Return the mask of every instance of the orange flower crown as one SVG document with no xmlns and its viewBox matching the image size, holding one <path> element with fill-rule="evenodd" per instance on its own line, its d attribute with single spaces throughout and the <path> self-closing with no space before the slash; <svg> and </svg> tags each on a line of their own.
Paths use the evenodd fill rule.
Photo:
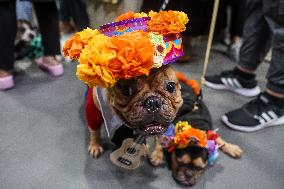
<svg viewBox="0 0 284 189">
<path fill-rule="evenodd" d="M 193 128 L 187 121 L 179 121 L 175 126 L 175 131 L 174 142 L 178 149 L 179 148 L 185 148 L 190 145 L 196 145 L 205 148 L 207 143 L 207 136 L 206 132 L 198 129 Z"/>
<path fill-rule="evenodd" d="M 183 55 L 181 35 L 180 33 L 186 29 L 185 25 L 188 21 L 187 15 L 183 12 L 171 11 L 162 11 L 158 13 L 151 11 L 148 15 L 145 13 L 137 13 L 129 12 L 119 16 L 115 22 L 104 25 L 100 27 L 100 31 L 88 28 L 72 36 L 65 44 L 63 48 L 63 52 L 65 56 L 78 61 L 77 70 L 77 77 L 91 87 L 97 86 L 102 87 L 112 87 L 119 79 L 129 79 L 144 75 L 149 75 L 151 68 L 158 68 L 175 60 Z"/>
<path fill-rule="evenodd" d="M 193 128 L 187 121 L 180 121 L 175 124 L 176 125 L 172 124 L 170 125 L 165 133 L 161 136 L 160 135 L 158 139 L 162 147 L 166 150 L 171 153 L 172 152 L 176 149 L 185 149 L 185 148 L 194 146 L 206 149 L 208 153 L 208 162 L 211 166 L 212 165 L 214 164 L 218 156 L 218 151 L 219 145 L 218 147 L 217 139 L 219 138 L 219 134 L 215 132 L 219 129 L 213 130 L 208 130 L 207 132 L 197 129 Z"/>
</svg>

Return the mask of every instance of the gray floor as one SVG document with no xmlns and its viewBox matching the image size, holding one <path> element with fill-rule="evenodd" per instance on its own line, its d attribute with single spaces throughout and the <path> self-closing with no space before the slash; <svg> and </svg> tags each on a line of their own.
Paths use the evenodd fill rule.
<svg viewBox="0 0 284 189">
<path fill-rule="evenodd" d="M 179 188 L 172 179 L 169 171 L 165 168 L 152 168 L 145 162 L 138 170 L 128 173 L 117 170 L 110 162 L 109 157 L 110 150 L 106 150 L 102 157 L 96 160 L 89 157 L 86 150 L 88 138 L 83 106 L 85 87 L 75 76 L 75 65 L 71 63 L 65 63 L 65 76 L 55 79 L 42 72 L 34 65 L 23 74 L 18 75 L 16 79 L 16 88 L 6 92 L 0 92 L 0 189 L 57 189 L 62 188 L 74 189 L 143 188 L 147 189 L 174 188 Z M 212 114 L 214 121 L 214 126 L 220 128 L 220 132 L 224 138 L 241 146 L 245 152 L 240 160 L 235 160 L 221 154 L 217 164 L 207 170 L 198 184 L 192 188 L 199 189 L 209 188 L 220 189 L 282 189 L 284 185 L 284 152 L 283 143 L 284 127 L 280 126 L 249 134 L 232 131 L 224 126 L 219 119 L 222 114 L 247 102 L 249 99 L 237 96 L 228 92 L 219 92 L 203 88 L 205 100 Z M 117 12 L 109 11 L 116 7 L 119 13 L 129 9 L 137 9 L 138 4 L 133 5 L 131 0 L 125 0 L 126 3 L 115 6 L 109 5 L 105 7 L 97 6 L 89 7 L 89 14 L 96 14 L 100 16 L 93 15 L 91 18 L 93 26 L 106 22 L 102 19 L 114 18 Z M 195 55 L 190 63 L 181 65 L 175 65 L 176 69 L 183 71 L 191 78 L 199 79 L 202 68 L 203 56 L 205 52 L 204 45 L 197 47 L 198 52 L 191 52 Z M 221 70 L 231 68 L 233 63 L 217 51 L 212 52 L 208 73 L 217 73 Z M 263 88 L 265 80 L 265 74 L 268 64 L 263 64 L 258 71 L 258 79 Z M 104 137 L 106 149 L 111 147 L 107 137 Z"/>
<path fill-rule="evenodd" d="M 34 65 L 23 74 L 16 77 L 16 88 L 6 92 L 0 92 L 1 105 L 0 124 L 0 189 L 19 189 L 44 188 L 48 189 L 69 188 L 79 189 L 92 188 L 98 188 L 102 189 L 109 188 L 179 188 L 172 179 L 169 171 L 165 168 L 154 169 L 146 163 L 136 171 L 127 173 L 118 170 L 110 163 L 109 156 L 110 150 L 106 150 L 102 157 L 96 160 L 89 157 L 86 152 L 88 137 L 83 108 L 85 86 L 75 78 L 75 65 L 71 63 L 65 63 L 65 76 L 55 79 L 42 72 Z M 234 189 L 281 189 L 284 185 L 284 156 L 283 139 L 284 127 L 269 128 L 259 132 L 249 134 L 232 131 L 222 125 L 218 118 L 224 113 L 248 101 L 247 98 L 239 97 L 228 92 L 219 92 L 204 88 L 205 100 L 211 110 L 214 121 L 214 126 L 220 128 L 220 132 L 224 138 L 241 146 L 245 152 L 240 160 L 235 160 L 221 154 L 217 164 L 207 170 L 200 181 L 194 188 L 199 189 L 203 188 Z M 176 69 L 185 71 L 190 78 L 199 78 L 202 64 L 204 48 L 200 47 L 197 55 L 189 64 L 175 65 Z M 233 63 L 221 54 L 214 51 L 211 57 L 208 73 L 216 73 L 221 70 L 232 67 Z M 260 84 L 264 83 L 264 74 L 269 64 L 263 64 L 258 71 Z M 105 137 L 106 147 L 110 147 L 109 140 Z"/>
</svg>

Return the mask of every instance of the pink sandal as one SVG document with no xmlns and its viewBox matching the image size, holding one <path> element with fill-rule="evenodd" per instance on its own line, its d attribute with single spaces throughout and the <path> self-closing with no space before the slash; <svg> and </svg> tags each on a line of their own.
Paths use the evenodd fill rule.
<svg viewBox="0 0 284 189">
<path fill-rule="evenodd" d="M 14 80 L 12 75 L 7 75 L 9 76 L 0 77 L 0 90 L 6 90 L 11 88 L 14 87 Z"/>
<path fill-rule="evenodd" d="M 50 74 L 54 76 L 59 76 L 63 75 L 64 71 L 63 66 L 61 63 L 57 62 L 58 61 L 54 58 L 55 57 L 49 56 L 44 58 L 46 59 L 45 62 L 43 57 L 42 57 L 35 60 L 35 61 L 39 67 L 43 70 L 45 70 Z M 51 64 L 53 63 L 52 62 L 54 63 L 56 60 L 56 64 Z"/>
</svg>

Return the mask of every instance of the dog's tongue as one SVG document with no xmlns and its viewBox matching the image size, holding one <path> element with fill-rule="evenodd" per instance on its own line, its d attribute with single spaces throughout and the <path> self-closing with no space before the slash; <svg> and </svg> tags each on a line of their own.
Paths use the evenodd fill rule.
<svg viewBox="0 0 284 189">
<path fill-rule="evenodd" d="M 144 131 L 147 133 L 152 135 L 157 134 L 163 134 L 161 133 L 165 132 L 166 129 L 162 124 L 154 122 L 155 123 L 151 123 L 145 126 Z"/>
</svg>

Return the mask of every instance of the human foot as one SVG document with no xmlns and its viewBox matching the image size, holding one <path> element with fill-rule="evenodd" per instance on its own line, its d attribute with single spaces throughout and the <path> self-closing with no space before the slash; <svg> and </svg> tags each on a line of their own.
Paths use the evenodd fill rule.
<svg viewBox="0 0 284 189">
<path fill-rule="evenodd" d="M 41 69 L 45 70 L 51 75 L 55 76 L 59 76 L 63 75 L 64 71 L 63 66 L 61 63 L 56 60 L 54 56 L 45 56 L 40 58 L 39 58 L 35 60 L 38 65 Z"/>
<path fill-rule="evenodd" d="M 9 72 L 2 70 L 0 70 L 0 90 L 6 90 L 12 88 L 14 85 L 14 81 L 13 77 Z"/>
</svg>

